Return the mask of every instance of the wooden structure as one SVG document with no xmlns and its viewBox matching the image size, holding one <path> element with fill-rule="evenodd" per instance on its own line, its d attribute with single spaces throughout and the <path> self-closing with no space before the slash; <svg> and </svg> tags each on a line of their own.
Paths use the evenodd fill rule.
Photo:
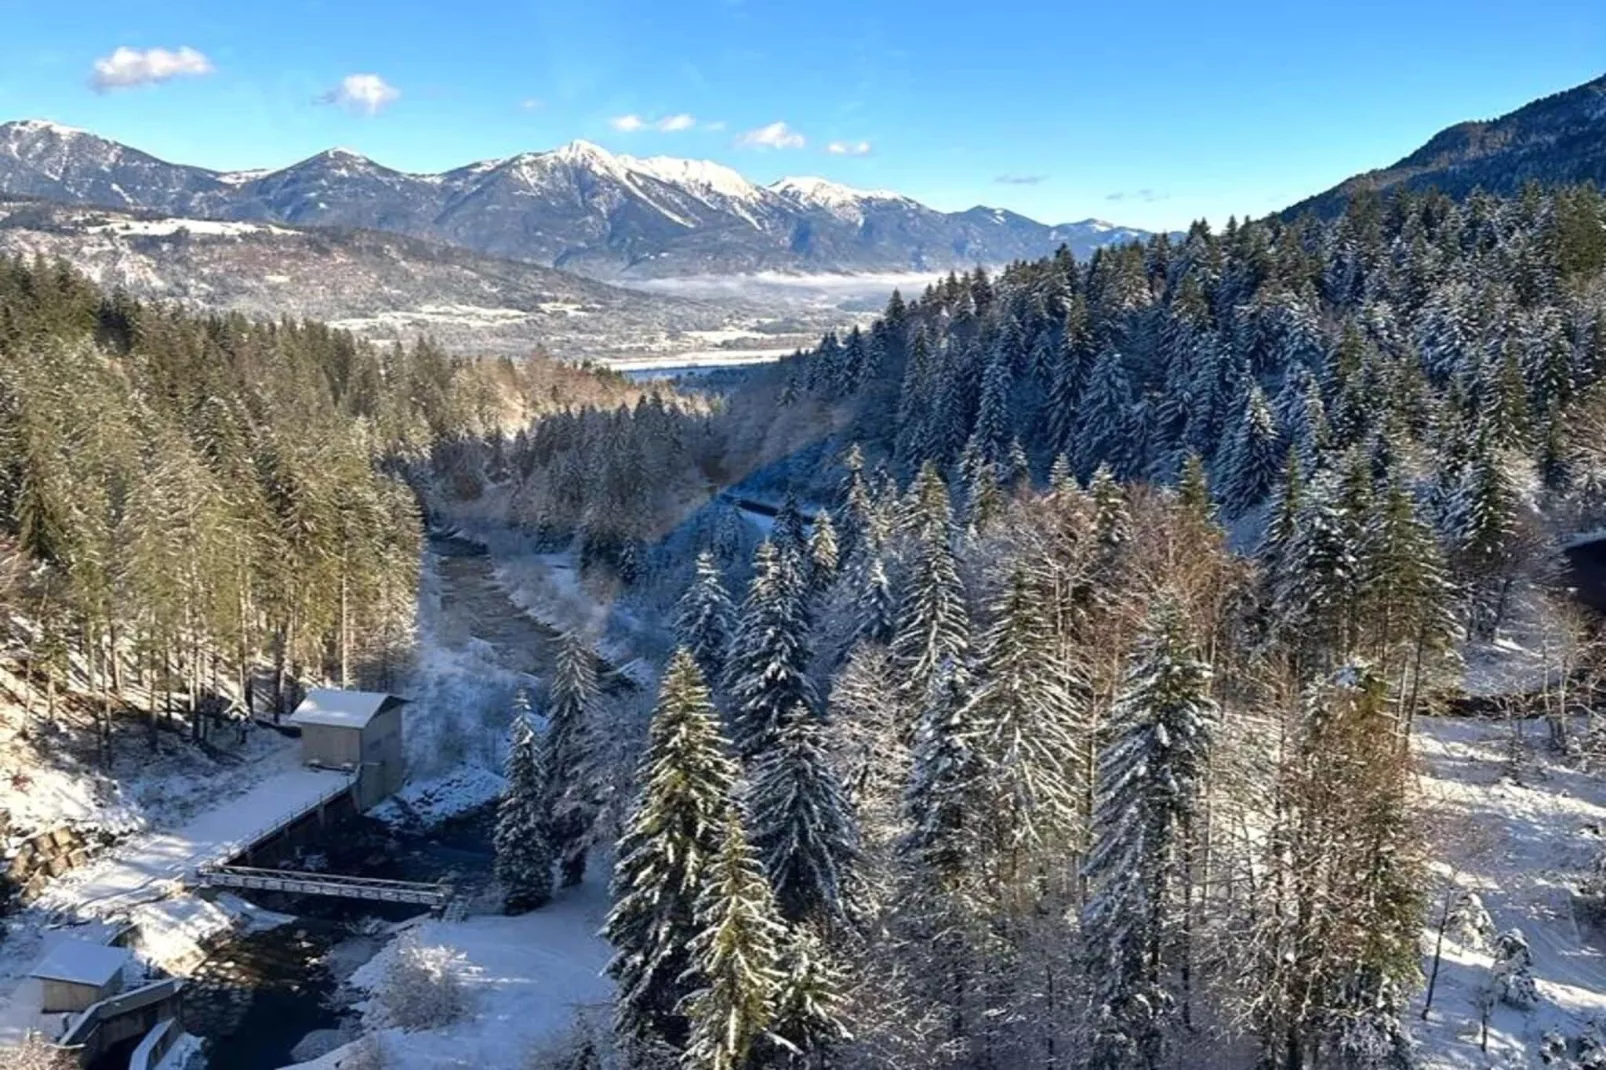
<svg viewBox="0 0 1606 1070">
<path fill-rule="evenodd" d="M 39 980 L 42 994 L 40 1010 L 45 1013 L 80 1012 L 123 991 L 125 967 L 131 962 L 132 955 L 127 949 L 68 939 L 62 941 L 31 971 L 30 976 Z"/>
<path fill-rule="evenodd" d="M 290 723 L 300 729 L 302 758 L 310 766 L 351 771 L 357 775 L 356 801 L 359 811 L 367 811 L 401 788 L 405 773 L 402 715 L 404 700 L 387 694 L 329 689 L 311 689 L 290 718 Z"/>
<path fill-rule="evenodd" d="M 445 883 L 429 883 L 346 876 L 335 874 L 229 866 L 206 866 L 197 871 L 195 883 L 201 886 L 249 890 L 257 890 L 420 905 L 441 911 L 452 900 L 453 888 Z"/>
</svg>

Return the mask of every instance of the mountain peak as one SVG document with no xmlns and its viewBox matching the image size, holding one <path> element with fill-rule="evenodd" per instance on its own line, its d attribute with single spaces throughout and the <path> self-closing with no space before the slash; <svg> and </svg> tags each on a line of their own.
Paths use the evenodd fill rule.
<svg viewBox="0 0 1606 1070">
<path fill-rule="evenodd" d="M 572 164 L 613 165 L 616 161 L 616 157 L 605 149 L 591 142 L 581 139 L 575 139 L 549 153 L 563 162 Z"/>
<path fill-rule="evenodd" d="M 771 191 L 794 201 L 833 210 L 857 208 L 867 201 L 882 200 L 903 200 L 902 195 L 886 190 L 866 190 L 853 187 L 817 176 L 790 176 L 773 183 L 768 187 Z"/>
<path fill-rule="evenodd" d="M 94 136 L 85 131 L 46 120 L 24 119 L 0 125 L 0 130 L 7 130 L 25 134 L 33 134 L 46 133 L 65 138 L 74 137 Z"/>
</svg>

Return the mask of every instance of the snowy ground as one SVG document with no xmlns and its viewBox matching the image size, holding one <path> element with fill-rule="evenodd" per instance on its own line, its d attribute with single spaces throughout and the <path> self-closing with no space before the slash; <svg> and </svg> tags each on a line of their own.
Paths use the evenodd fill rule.
<svg viewBox="0 0 1606 1070">
<path fill-rule="evenodd" d="M 1606 780 L 1549 758 L 1539 721 L 1519 725 L 1534 746 L 1515 779 L 1508 775 L 1511 726 L 1502 722 L 1431 719 L 1420 724 L 1415 741 L 1423 764 L 1420 782 L 1438 878 L 1479 894 L 1499 931 L 1519 927 L 1532 948 L 1541 1004 L 1529 1013 L 1500 1005 L 1492 1013 L 1488 1054 L 1480 1051 L 1478 998 L 1487 983 L 1492 958 L 1487 949 L 1468 945 L 1448 936 L 1431 1015 L 1425 1023 L 1418 1018 L 1423 997 L 1417 996 L 1412 1022 L 1429 1068 L 1540 1067 L 1539 1044 L 1553 1030 L 1573 1041 L 1606 1015 L 1606 937 L 1576 915 L 1571 894 L 1606 846 Z M 1425 944 L 1430 955 L 1440 904 L 1434 905 Z"/>
<path fill-rule="evenodd" d="M 452 1068 L 511 1070 L 541 1064 L 528 1061 L 533 1053 L 564 1035 L 580 1013 L 595 1009 L 604 1023 L 612 985 L 601 973 L 611 951 L 597 935 L 607 911 L 606 867 L 600 865 L 582 886 L 562 893 L 548 907 L 519 917 L 485 916 L 454 923 L 432 920 L 409 923 L 420 946 L 449 946 L 464 955 L 469 1006 L 465 1016 L 439 1029 L 409 1032 L 381 1026 L 376 1030 L 387 1070 L 448 1070 Z M 354 974 L 350 984 L 368 994 L 380 988 L 398 947 L 394 942 Z M 337 1070 L 356 1046 L 351 1044 L 299 1066 L 295 1070 Z M 365 1013 L 376 1025 L 384 1020 L 382 1008 L 370 998 Z"/>
</svg>

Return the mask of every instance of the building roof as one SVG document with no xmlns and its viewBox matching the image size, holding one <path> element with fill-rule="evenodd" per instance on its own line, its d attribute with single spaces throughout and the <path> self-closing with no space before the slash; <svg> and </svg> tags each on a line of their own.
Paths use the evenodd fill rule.
<svg viewBox="0 0 1606 1070">
<path fill-rule="evenodd" d="M 290 724 L 358 728 L 364 727 L 381 711 L 405 700 L 384 693 L 364 692 L 333 689 L 314 689 L 309 691 L 290 719 Z"/>
<path fill-rule="evenodd" d="M 100 988 L 112 980 L 133 957 L 128 949 L 91 943 L 68 938 L 59 943 L 31 972 L 31 977 Z"/>
</svg>

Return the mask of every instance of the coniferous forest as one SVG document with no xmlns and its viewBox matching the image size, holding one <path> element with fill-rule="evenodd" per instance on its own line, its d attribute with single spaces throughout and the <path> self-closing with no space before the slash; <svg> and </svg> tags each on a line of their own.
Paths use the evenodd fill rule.
<svg viewBox="0 0 1606 1070">
<path fill-rule="evenodd" d="M 1556 533 L 1599 520 L 1606 350 L 1606 203 L 1593 188 L 1530 189 L 1515 197 L 1360 196 L 1334 221 L 1266 219 L 1098 251 L 1087 264 L 1065 256 L 945 280 L 859 329 L 749 379 L 705 424 L 750 491 L 787 498 L 751 560 L 706 518 L 636 586 L 678 629 L 618 852 L 612 917 L 618 1037 L 644 1065 L 1150 1068 L 1183 1064 L 1208 1049 L 1244 1067 L 1410 1067 L 1418 1061 L 1406 1008 L 1427 980 L 1420 935 L 1438 896 L 1414 783 L 1412 723 L 1457 701 L 1462 652 L 1497 635 L 1534 599 L 1562 598 Z M 1564 700 L 1544 706 L 1558 753 L 1592 752 Z"/>
<path fill-rule="evenodd" d="M 1404 1069 L 1418 1064 L 1409 1008 L 1428 980 L 1420 938 L 1441 895 L 1415 785 L 1414 723 L 1461 704 L 1462 659 L 1544 600 L 1564 600 L 1559 537 L 1600 523 L 1606 499 L 1606 201 L 1593 188 L 1530 189 L 1516 196 L 1358 195 L 1337 218 L 1264 219 L 954 276 L 723 391 L 660 394 L 574 368 L 449 356 L 429 343 L 381 349 L 316 324 L 198 317 L 100 292 L 66 268 L 13 261 L 0 267 L 0 509 L 9 643 L 47 722 L 71 675 L 88 681 L 100 735 L 180 716 L 202 737 L 208 709 L 279 710 L 314 682 L 388 687 L 408 667 L 425 521 L 487 509 L 541 548 L 574 548 L 583 579 L 629 613 L 650 665 L 640 702 L 603 691 L 591 638 L 567 634 L 537 711 L 519 695 L 496 825 L 497 873 L 510 911 L 540 909 L 591 871 L 612 871 L 613 1039 L 576 1049 L 573 1067 L 925 1067 L 1159 1070 L 1216 1051 L 1224 1066 Z M 1574 757 L 1601 749 L 1564 699 L 1545 703 L 1549 746 Z M 760 536 L 738 513 L 738 498 L 774 504 Z"/>
</svg>

